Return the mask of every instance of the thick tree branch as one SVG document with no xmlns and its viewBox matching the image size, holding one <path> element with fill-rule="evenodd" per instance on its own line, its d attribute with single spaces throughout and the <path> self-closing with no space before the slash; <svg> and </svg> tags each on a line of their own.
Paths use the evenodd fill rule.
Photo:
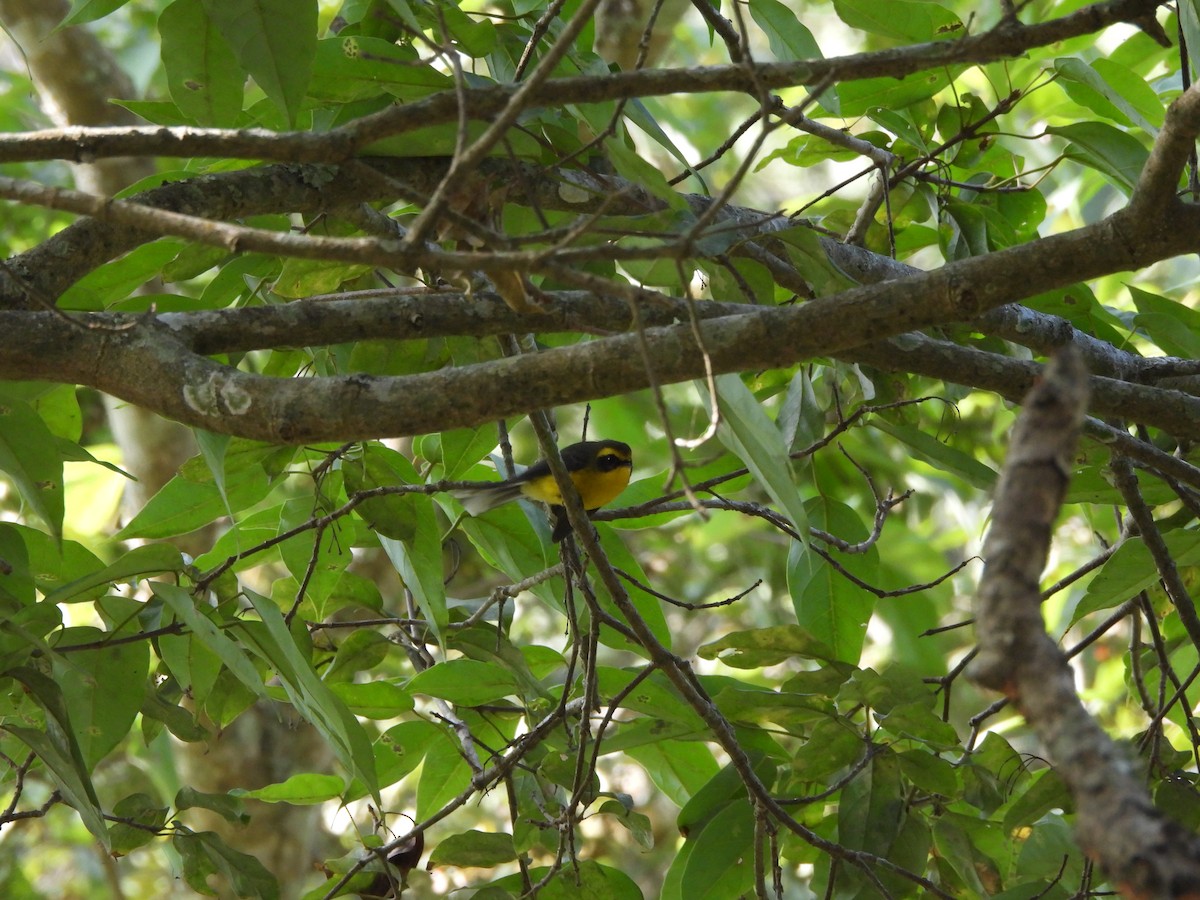
<svg viewBox="0 0 1200 900">
<path fill-rule="evenodd" d="M 388 185 L 376 173 L 364 167 L 274 166 L 198 177 L 170 184 L 138 194 L 136 206 L 145 206 L 190 216 L 218 220 L 282 212 L 315 213 L 340 204 L 356 203 L 383 198 Z M 43 297 L 55 298 L 87 272 L 141 244 L 153 240 L 165 232 L 146 230 L 153 222 L 144 215 L 135 219 L 142 227 L 89 218 L 82 219 L 7 263 Z M 38 308 L 41 304 L 5 274 L 0 275 L 0 308 Z M 80 203 L 105 205 L 104 199 L 82 195 Z"/>
<path fill-rule="evenodd" d="M 196 426 L 270 441 L 299 442 L 420 433 L 470 425 L 534 409 L 630 392 L 648 386 L 635 335 L 620 335 L 580 345 L 444 371 L 399 378 L 356 376 L 303 379 L 274 379 L 245 373 L 193 354 L 164 323 L 147 321 L 123 331 L 75 326 L 50 316 L 38 318 L 39 330 L 7 350 L 0 362 L 0 375 L 11 378 L 51 378 L 92 385 Z M 940 323 L 972 319 L 988 308 L 1116 268 L 1137 268 L 1172 248 L 1131 246 L 1119 238 L 1118 215 L 1095 226 L 946 266 L 940 270 L 856 289 L 791 308 L 756 308 L 752 313 L 703 321 L 697 326 L 714 372 L 787 365 L 804 359 L 858 351 L 857 358 L 894 368 L 901 345 L 869 358 L 864 345 Z M 706 365 L 689 325 L 650 328 L 644 335 L 660 384 L 701 377 Z M 1105 386 L 1126 402 L 1131 398 L 1159 404 L 1160 426 L 1182 435 L 1195 434 L 1200 420 L 1196 398 L 1113 381 Z M 936 341 L 909 355 L 911 368 L 955 380 L 957 359 L 980 352 L 954 348 L 955 359 L 935 354 Z M 1021 363 L 979 353 L 978 381 L 995 368 L 1018 369 Z M 22 328 L 21 314 L 11 313 L 13 330 Z M 1194 220 L 1197 213 L 1179 210 L 1180 221 Z M 997 375 L 993 389 L 1011 388 Z M 1014 270 L 1029 273 L 1023 280 L 1008 276 Z"/>
<path fill-rule="evenodd" d="M 1178 199 L 1180 176 L 1195 150 L 1196 135 L 1200 130 L 1200 94 L 1190 88 L 1168 107 L 1164 125 L 1141 172 L 1130 206 L 1137 210 L 1163 208 Z"/>
<path fill-rule="evenodd" d="M 866 363 L 890 371 L 920 374 L 993 392 L 1018 403 L 1037 378 L 1039 366 L 1032 361 L 1020 360 L 914 334 L 907 334 L 897 339 L 838 352 L 836 356 L 847 361 Z M 1102 376 L 1092 376 L 1092 409 L 1100 415 L 1123 418 L 1160 428 L 1180 438 L 1200 439 L 1200 399 L 1180 391 L 1145 386 Z"/>
<path fill-rule="evenodd" d="M 579 291 L 545 295 L 540 313 L 517 314 L 494 295 L 465 296 L 459 293 L 380 290 L 349 294 L 342 298 L 313 298 L 275 306 L 161 314 L 158 319 L 176 345 L 177 372 L 190 352 L 204 356 L 281 347 L 324 346 L 367 339 L 412 340 L 453 336 L 487 337 L 522 331 L 588 333 L 602 336 L 629 331 L 634 322 L 626 300 Z M 837 358 L 888 370 L 920 374 L 996 393 L 1017 403 L 1028 389 L 1038 369 L 1034 363 L 909 333 L 895 340 L 838 351 Z M 1200 427 L 1200 401 L 1188 394 L 1137 383 L 1150 382 L 1169 360 L 1132 358 L 1121 365 L 1126 381 L 1094 375 L 1092 382 L 1095 411 L 1161 428 L 1179 437 L 1196 436 Z M 0 313 L 0 325 L 16 346 L 51 345 L 25 361 L 20 377 L 61 378 L 70 353 L 65 349 L 79 330 L 52 313 Z M 1046 350 L 1074 341 L 1082 343 L 1086 353 L 1092 346 L 1064 320 L 1006 306 L 997 311 L 1012 321 L 1026 344 L 1039 335 Z M 649 327 L 664 327 L 688 317 L 688 301 L 657 296 L 642 302 L 641 319 Z M 763 309 L 741 304 L 706 302 L 693 307 L 701 319 L 759 315 Z M 129 316 L 95 314 L 85 320 L 95 339 L 129 324 Z"/>
</svg>

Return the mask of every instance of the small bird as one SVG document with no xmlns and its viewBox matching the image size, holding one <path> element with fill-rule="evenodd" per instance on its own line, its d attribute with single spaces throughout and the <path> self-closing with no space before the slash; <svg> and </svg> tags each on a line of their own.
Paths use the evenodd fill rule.
<svg viewBox="0 0 1200 900">
<path fill-rule="evenodd" d="M 561 449 L 561 457 L 589 515 L 617 497 L 629 483 L 632 470 L 632 454 L 630 446 L 620 441 L 604 440 L 579 442 Z M 519 474 L 499 483 L 485 483 L 451 491 L 452 495 L 461 502 L 468 513 L 474 516 L 521 497 L 550 504 L 554 519 L 553 541 L 557 543 L 570 532 L 570 525 L 562 504 L 562 495 L 546 461 L 540 460 Z"/>
</svg>

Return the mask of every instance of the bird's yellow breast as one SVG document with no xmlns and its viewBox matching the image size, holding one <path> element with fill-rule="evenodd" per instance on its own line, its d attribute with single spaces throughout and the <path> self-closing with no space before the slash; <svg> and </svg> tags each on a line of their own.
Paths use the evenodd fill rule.
<svg viewBox="0 0 1200 900">
<path fill-rule="evenodd" d="M 628 465 L 606 471 L 601 471 L 591 467 L 570 472 L 573 483 L 582 498 L 584 509 L 593 510 L 605 505 L 617 497 L 629 483 L 632 470 Z M 523 486 L 522 493 L 529 498 L 552 505 L 563 505 L 563 499 L 557 484 L 552 475 L 547 475 L 531 481 Z"/>
</svg>

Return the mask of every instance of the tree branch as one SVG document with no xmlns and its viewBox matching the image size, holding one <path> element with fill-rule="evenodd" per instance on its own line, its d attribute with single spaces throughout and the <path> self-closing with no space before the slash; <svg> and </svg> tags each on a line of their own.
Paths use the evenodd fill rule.
<svg viewBox="0 0 1200 900">
<path fill-rule="evenodd" d="M 1048 551 L 1052 525 L 1066 489 L 1075 443 L 1085 414 L 1087 374 L 1081 356 L 1072 348 L 1065 348 L 1047 367 L 1042 379 L 1028 397 L 1016 428 L 993 508 L 992 523 L 984 548 L 986 563 L 975 606 L 980 653 L 968 672 L 975 681 L 1004 693 L 1015 702 L 1042 741 L 1077 803 L 1077 835 L 1086 853 L 1099 861 L 1125 895 L 1132 897 L 1184 897 L 1200 893 L 1200 840 L 1155 810 L 1143 786 L 1133 777 L 1130 763 L 1086 711 L 1075 692 L 1073 674 L 1063 653 L 1043 629 L 1038 583 Z"/>
<path fill-rule="evenodd" d="M 550 79 L 527 93 L 525 109 L 655 96 L 731 91 L 758 96 L 761 90 L 883 77 L 898 78 L 948 66 L 979 64 L 1020 55 L 1033 49 L 1095 32 L 1113 24 L 1147 19 L 1162 3 L 1158 0 L 1113 0 L 1094 4 L 1048 22 L 1025 24 L 1006 17 L 990 30 L 951 41 L 940 41 L 847 56 L 782 63 L 640 70 L 606 75 Z M 501 112 L 524 85 L 516 83 L 436 93 L 422 100 L 385 109 L 324 133 L 192 128 L 87 129 L 77 128 L 27 133 L 0 141 L 0 163 L 54 159 L 82 162 L 113 156 L 215 156 L 291 162 L 340 162 L 369 152 L 371 143 L 418 128 L 456 121 L 463 112 L 472 119 L 486 119 Z"/>
</svg>

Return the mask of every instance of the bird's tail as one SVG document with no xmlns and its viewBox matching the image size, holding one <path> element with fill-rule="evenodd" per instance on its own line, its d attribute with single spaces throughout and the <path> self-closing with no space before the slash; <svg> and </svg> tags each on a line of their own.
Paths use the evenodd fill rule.
<svg viewBox="0 0 1200 900">
<path fill-rule="evenodd" d="M 522 495 L 520 484 L 498 483 L 458 489 L 450 491 L 451 495 L 461 503 L 470 515 L 475 516 L 518 498 Z"/>
</svg>

